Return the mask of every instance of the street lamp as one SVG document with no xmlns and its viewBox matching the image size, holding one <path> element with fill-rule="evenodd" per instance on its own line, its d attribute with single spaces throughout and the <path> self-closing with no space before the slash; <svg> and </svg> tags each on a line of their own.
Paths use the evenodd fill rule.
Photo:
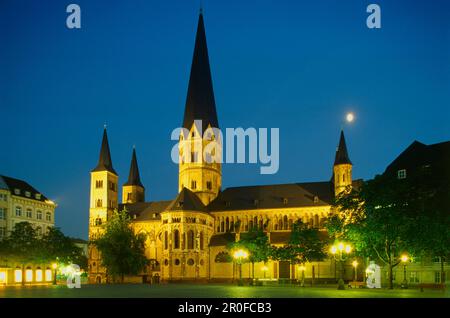
<svg viewBox="0 0 450 318">
<path fill-rule="evenodd" d="M 242 264 L 243 260 L 247 259 L 248 257 L 249 256 L 247 251 L 243 249 L 238 249 L 240 250 L 236 250 L 233 255 L 234 259 L 236 259 L 237 263 L 239 266 L 239 281 L 238 285 L 241 286 L 243 285 L 242 278 Z"/>
<path fill-rule="evenodd" d="M 53 262 L 52 267 L 54 271 L 53 280 L 53 285 L 56 285 L 57 283 L 57 278 L 56 280 L 57 272 L 57 265 L 58 264 L 54 263 Z"/>
<path fill-rule="evenodd" d="M 302 275 L 301 276 L 301 285 L 299 286 L 304 287 L 305 277 L 305 273 L 306 267 L 303 265 L 302 264 L 299 268 L 299 271 L 300 269 Z"/>
<path fill-rule="evenodd" d="M 354 268 L 354 281 L 357 282 L 357 268 L 359 264 L 358 263 L 355 259 L 352 263 L 352 265 Z"/>
<path fill-rule="evenodd" d="M 406 265 L 409 260 L 409 259 L 408 255 L 404 254 L 401 257 L 401 261 L 403 264 L 404 279 L 401 285 L 402 290 L 403 289 L 407 289 L 408 287 L 408 285 L 406 275 Z"/>
<path fill-rule="evenodd" d="M 346 255 L 350 254 L 352 250 L 352 247 L 348 244 L 346 244 L 342 242 L 338 242 L 338 243 L 332 246 L 330 250 L 331 254 L 333 255 L 334 259 L 340 263 L 340 276 L 338 282 L 338 289 L 340 290 L 344 290 L 345 288 L 343 277 L 343 263 L 346 259 Z"/>
</svg>

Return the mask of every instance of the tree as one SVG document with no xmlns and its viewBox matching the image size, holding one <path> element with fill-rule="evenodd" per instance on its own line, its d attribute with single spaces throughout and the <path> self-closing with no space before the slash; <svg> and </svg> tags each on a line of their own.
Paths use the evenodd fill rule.
<svg viewBox="0 0 450 318">
<path fill-rule="evenodd" d="M 114 278 L 118 276 L 121 277 L 121 282 L 123 283 L 125 275 L 136 275 L 140 273 L 149 262 L 144 253 L 146 236 L 142 233 L 136 235 L 131 227 L 131 221 L 127 212 L 124 210 L 119 212 L 115 211 L 111 219 L 106 224 L 104 233 L 97 239 L 90 242 L 91 244 L 95 245 L 101 254 L 102 264 L 107 270 L 110 275 Z"/>
<path fill-rule="evenodd" d="M 42 252 L 42 256 L 46 262 L 57 262 L 69 264 L 73 263 L 78 265 L 82 268 L 86 270 L 87 268 L 87 258 L 83 253 L 82 249 L 74 244 L 71 238 L 66 236 L 62 233 L 60 229 L 54 227 L 48 229 L 47 233 L 42 237 L 42 242 L 41 246 L 43 250 Z"/>
<path fill-rule="evenodd" d="M 313 261 L 321 261 L 326 257 L 325 250 L 326 241 L 321 239 L 317 228 L 311 228 L 300 220 L 294 222 L 289 242 L 285 246 L 279 247 L 273 247 L 272 253 L 272 257 L 277 260 L 290 261 L 291 264 L 302 264 Z"/>
<path fill-rule="evenodd" d="M 359 189 L 353 189 L 349 192 L 345 192 L 337 198 L 334 204 L 338 213 L 330 218 L 326 226 L 329 233 L 336 238 L 343 238 L 350 241 L 354 246 L 358 254 L 375 259 L 388 267 L 389 275 L 389 288 L 393 290 L 393 270 L 400 262 L 400 253 L 407 251 L 408 236 L 411 228 L 415 221 L 413 217 L 416 213 L 415 195 L 408 183 L 397 179 L 378 175 L 375 179 L 363 183 Z"/>
<path fill-rule="evenodd" d="M 255 226 L 246 233 L 241 233 L 239 241 L 230 243 L 228 247 L 229 250 L 233 250 L 242 248 L 249 252 L 249 256 L 248 260 L 252 265 L 252 277 L 254 280 L 254 264 L 258 262 L 267 262 L 271 254 L 271 247 L 269 243 L 268 238 L 265 232 L 261 229 Z"/>
<path fill-rule="evenodd" d="M 42 246 L 34 228 L 29 222 L 21 222 L 15 224 L 14 228 L 10 235 L 2 241 L 2 251 L 3 257 L 14 262 L 21 264 L 22 270 L 22 284 L 25 284 L 25 265 L 28 263 L 34 263 L 42 258 Z"/>
</svg>

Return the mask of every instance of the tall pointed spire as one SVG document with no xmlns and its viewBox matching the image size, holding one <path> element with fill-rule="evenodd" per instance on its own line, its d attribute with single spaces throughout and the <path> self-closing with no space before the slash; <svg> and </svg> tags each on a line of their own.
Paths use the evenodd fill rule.
<svg viewBox="0 0 450 318">
<path fill-rule="evenodd" d="M 107 134 L 106 126 L 105 125 L 104 130 L 102 142 L 98 163 L 96 167 L 93 171 L 108 171 L 117 175 L 117 174 L 113 167 L 111 158 L 110 151 Z"/>
<path fill-rule="evenodd" d="M 348 152 L 347 150 L 346 143 L 343 130 L 341 130 L 339 145 L 336 152 L 335 160 L 334 165 L 343 164 L 352 164 L 349 158 Z"/>
<path fill-rule="evenodd" d="M 195 45 L 192 63 L 186 103 L 183 123 L 183 127 L 189 129 L 191 128 L 195 120 L 202 120 L 202 128 L 204 133 L 209 123 L 213 128 L 218 128 L 218 122 L 210 68 L 207 45 L 202 11 L 201 9 L 199 16 Z"/>
<path fill-rule="evenodd" d="M 133 147 L 132 159 L 131 161 L 129 174 L 128 181 L 123 185 L 125 186 L 129 186 L 133 185 L 138 186 L 145 188 L 144 187 L 141 182 L 140 177 L 138 165 L 137 161 L 135 148 Z"/>
</svg>

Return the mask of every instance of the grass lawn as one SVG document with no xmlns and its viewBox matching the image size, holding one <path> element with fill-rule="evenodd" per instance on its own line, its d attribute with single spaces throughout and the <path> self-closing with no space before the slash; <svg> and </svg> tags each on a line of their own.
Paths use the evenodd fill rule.
<svg viewBox="0 0 450 318">
<path fill-rule="evenodd" d="M 429 290 L 422 292 L 416 289 L 403 290 L 399 289 L 394 290 L 380 289 L 376 290 L 366 289 L 357 289 L 337 290 L 331 287 L 308 287 L 286 286 L 276 286 L 240 287 L 232 285 L 204 284 L 165 284 L 159 285 L 125 284 L 123 285 L 84 285 L 79 289 L 68 289 L 65 285 L 55 286 L 2 287 L 0 287 L 0 298 L 18 297 L 23 298 L 84 298 L 105 297 L 134 298 L 278 298 L 395 298 L 450 298 L 450 290 L 445 292 Z"/>
</svg>

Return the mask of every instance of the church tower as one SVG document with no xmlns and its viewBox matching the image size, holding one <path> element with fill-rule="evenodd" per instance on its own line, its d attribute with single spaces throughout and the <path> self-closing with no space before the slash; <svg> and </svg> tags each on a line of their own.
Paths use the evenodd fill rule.
<svg viewBox="0 0 450 318">
<path fill-rule="evenodd" d="M 127 204 L 131 203 L 144 202 L 145 200 L 145 189 L 141 182 L 140 177 L 135 148 L 133 150 L 128 180 L 123 186 L 122 197 L 122 203 Z"/>
<path fill-rule="evenodd" d="M 106 126 L 103 133 L 103 137 L 98 164 L 91 172 L 90 203 L 89 230 L 89 239 L 95 239 L 101 234 L 103 225 L 109 220 L 114 210 L 118 208 L 118 176 L 113 167 L 110 152 L 106 128 Z M 100 256 L 95 247 L 89 247 L 89 281 L 93 283 L 98 283 L 105 282 L 105 270 L 101 266 Z"/>
<path fill-rule="evenodd" d="M 347 187 L 352 185 L 352 164 L 349 158 L 345 139 L 343 130 L 341 130 L 339 145 L 336 152 L 333 170 L 333 179 L 335 192 L 335 196 L 337 196 L 341 193 L 346 190 Z"/>
<path fill-rule="evenodd" d="M 194 192 L 205 205 L 209 204 L 212 200 L 216 198 L 221 188 L 221 159 L 222 153 L 221 136 L 217 131 L 219 127 L 217 116 L 210 68 L 204 23 L 202 12 L 199 17 L 187 96 L 184 115 L 183 126 L 185 131 L 180 134 L 179 151 L 180 156 L 179 169 L 179 192 L 186 188 Z"/>
</svg>

